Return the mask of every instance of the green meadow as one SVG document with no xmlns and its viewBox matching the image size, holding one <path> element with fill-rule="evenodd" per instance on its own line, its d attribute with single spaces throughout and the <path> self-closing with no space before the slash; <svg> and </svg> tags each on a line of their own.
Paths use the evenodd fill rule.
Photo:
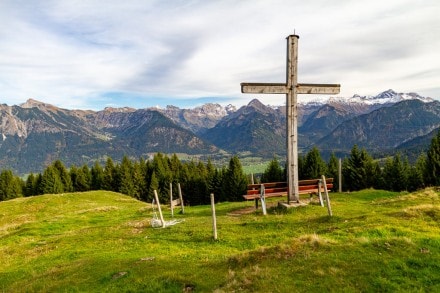
<svg viewBox="0 0 440 293">
<path fill-rule="evenodd" d="M 265 216 L 258 210 L 253 210 L 254 202 L 216 203 L 218 241 L 213 240 L 211 206 L 185 207 L 185 214 L 174 213 L 174 219 L 182 222 L 166 228 L 152 228 L 150 224 L 154 211 L 151 205 L 117 193 L 102 191 L 37 196 L 0 202 L 0 292 L 7 292 L 420 292 L 440 292 L 440 190 L 427 189 L 413 193 L 401 193 L 373 190 L 348 193 L 330 193 L 333 217 L 329 217 L 326 209 L 314 201 L 303 207 L 286 210 L 276 208 L 276 199 L 269 203 L 273 205 Z M 172 220 L 169 207 L 163 206 L 165 220 Z"/>
</svg>

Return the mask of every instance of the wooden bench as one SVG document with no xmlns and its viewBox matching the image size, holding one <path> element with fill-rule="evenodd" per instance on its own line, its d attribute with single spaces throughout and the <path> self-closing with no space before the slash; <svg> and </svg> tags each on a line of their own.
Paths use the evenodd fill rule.
<svg viewBox="0 0 440 293">
<path fill-rule="evenodd" d="M 247 191 L 246 195 L 243 195 L 244 199 L 249 200 L 254 199 L 256 208 L 258 208 L 258 200 L 262 201 L 263 212 L 265 215 L 265 198 L 287 196 L 288 190 L 288 182 L 271 182 L 273 183 L 251 184 L 247 185 Z M 299 189 L 299 194 L 311 194 L 309 195 L 318 194 L 319 196 L 320 203 L 323 207 L 323 200 L 322 202 L 321 192 L 325 192 L 331 190 L 333 187 L 333 178 L 327 178 L 323 177 L 319 179 L 300 180 L 298 181 Z M 325 182 L 325 187 L 324 184 L 324 180 Z"/>
</svg>

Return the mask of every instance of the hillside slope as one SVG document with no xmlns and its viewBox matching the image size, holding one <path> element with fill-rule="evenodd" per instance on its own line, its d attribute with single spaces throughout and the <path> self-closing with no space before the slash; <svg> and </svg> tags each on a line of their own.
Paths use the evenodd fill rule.
<svg viewBox="0 0 440 293">
<path fill-rule="evenodd" d="M 272 208 L 267 216 L 262 216 L 260 211 L 237 216 L 237 210 L 253 208 L 253 202 L 223 203 L 216 204 L 219 241 L 212 241 L 211 206 L 186 207 L 184 215 L 175 214 L 175 219 L 185 221 L 165 229 L 152 229 L 148 223 L 156 211 L 149 205 L 119 194 L 101 191 L 93 192 L 20 198 L 0 203 L 0 281 L 2 292 L 42 292 L 68 291 L 91 292 L 211 292 L 215 291 L 224 292 L 289 292 L 293 288 L 299 292 L 319 292 L 342 289 L 352 292 L 410 292 L 417 291 L 438 292 L 440 288 L 440 192 L 431 189 L 414 193 L 397 193 L 369 190 L 347 194 L 331 194 L 333 217 L 329 219 L 326 209 L 315 203 L 294 210 L 284 211 Z M 165 220 L 171 220 L 170 210 L 163 206 Z"/>
</svg>

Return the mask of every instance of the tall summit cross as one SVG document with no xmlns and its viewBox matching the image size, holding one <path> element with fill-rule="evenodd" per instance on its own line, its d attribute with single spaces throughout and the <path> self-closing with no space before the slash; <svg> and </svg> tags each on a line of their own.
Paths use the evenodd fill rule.
<svg viewBox="0 0 440 293">
<path fill-rule="evenodd" d="M 299 35 L 291 35 L 287 37 L 287 62 L 286 83 L 241 83 L 241 89 L 242 93 L 266 94 L 286 94 L 286 117 L 287 122 L 286 127 L 287 133 L 286 137 L 287 143 L 287 163 L 288 173 L 287 171 L 289 189 L 287 198 L 288 204 L 292 201 L 299 202 L 298 167 L 298 161 L 297 120 L 298 116 L 297 105 L 297 94 L 338 94 L 340 91 L 340 84 L 303 84 L 297 82 L 298 45 Z"/>
</svg>

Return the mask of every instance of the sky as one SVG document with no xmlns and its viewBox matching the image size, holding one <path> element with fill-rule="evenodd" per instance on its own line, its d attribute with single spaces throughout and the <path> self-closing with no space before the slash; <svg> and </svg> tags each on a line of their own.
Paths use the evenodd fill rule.
<svg viewBox="0 0 440 293">
<path fill-rule="evenodd" d="M 208 102 L 241 106 L 256 98 L 265 104 L 276 105 L 286 104 L 284 95 L 241 94 L 240 82 L 286 82 L 286 37 L 292 34 L 299 35 L 298 83 L 341 83 L 340 98 L 356 95 L 376 95 L 390 88 L 398 92 L 415 92 L 423 96 L 440 100 L 440 0 L 375 0 L 363 1 L 341 0 L 336 1 L 324 0 L 223 0 L 158 0 L 0 0 L 0 104 L 18 105 L 31 98 L 63 108 L 100 110 L 106 107 L 125 107 L 142 108 L 171 105 L 183 108 L 192 108 Z M 310 95 L 301 95 L 298 100 L 315 99 Z"/>
</svg>

